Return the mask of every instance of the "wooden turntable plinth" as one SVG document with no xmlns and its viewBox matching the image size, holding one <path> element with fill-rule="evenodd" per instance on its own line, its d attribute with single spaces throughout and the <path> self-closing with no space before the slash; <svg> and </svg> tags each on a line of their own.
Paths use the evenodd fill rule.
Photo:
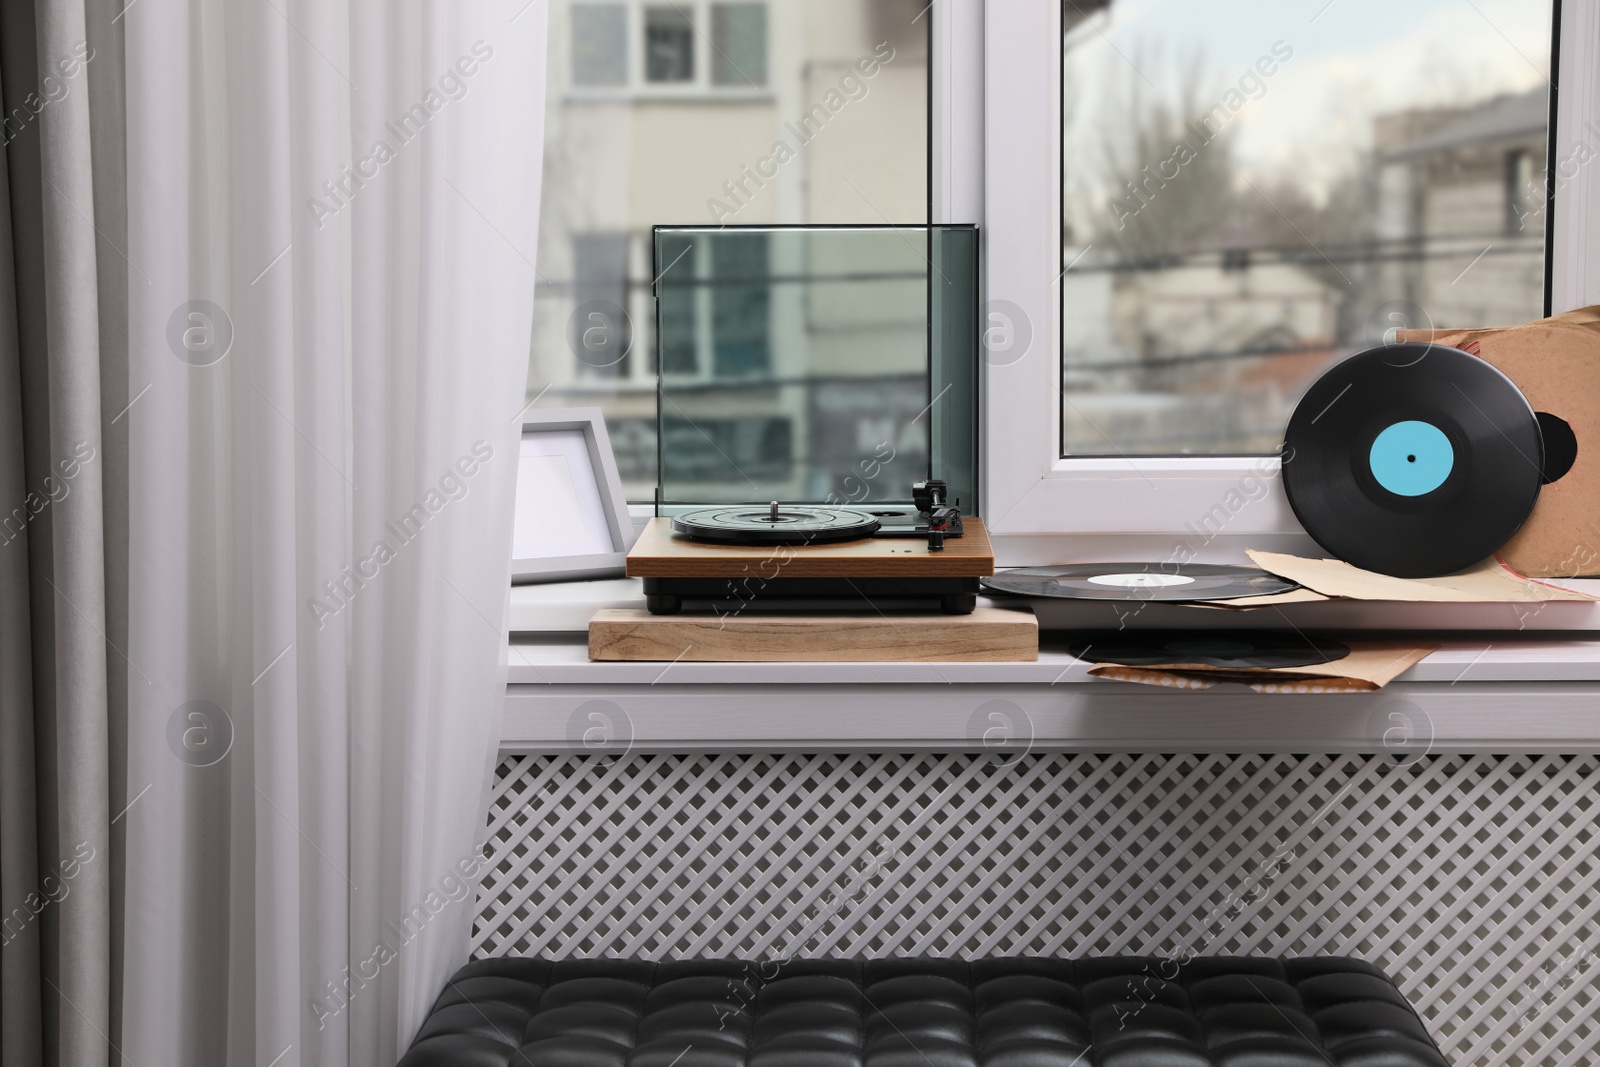
<svg viewBox="0 0 1600 1067">
<path fill-rule="evenodd" d="M 652 518 L 626 558 L 626 575 L 643 578 L 650 611 L 660 615 L 680 611 L 684 600 L 746 604 L 754 601 L 807 600 L 836 601 L 841 606 L 905 607 L 914 602 L 953 614 L 970 614 L 976 602 L 979 578 L 995 574 L 993 549 L 981 519 L 963 516 L 964 535 L 946 539 L 942 551 L 930 550 L 925 539 L 901 537 L 875 537 L 824 545 L 729 545 L 700 543 L 673 534 L 670 518 Z"/>
</svg>

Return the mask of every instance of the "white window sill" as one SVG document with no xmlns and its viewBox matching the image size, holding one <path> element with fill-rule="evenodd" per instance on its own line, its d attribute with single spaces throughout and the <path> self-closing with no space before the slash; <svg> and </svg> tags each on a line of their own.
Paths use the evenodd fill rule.
<svg viewBox="0 0 1600 1067">
<path fill-rule="evenodd" d="M 1301 695 L 1260 694 L 1233 684 L 1206 691 L 1182 691 L 1090 678 L 1087 665 L 1049 644 L 1033 664 L 882 664 L 590 663 L 582 637 L 570 635 L 513 643 L 501 751 L 617 756 L 632 751 L 689 752 L 989 751 L 1004 759 L 1035 751 L 1148 752 L 1376 752 L 1402 759 L 1437 753 L 1600 752 L 1600 642 L 1570 640 L 1516 641 L 1506 644 L 1450 643 L 1379 692 L 1368 694 Z"/>
<path fill-rule="evenodd" d="M 512 616 L 525 628 L 537 621 L 565 632 L 516 634 L 509 646 L 510 669 L 502 741 L 504 751 L 615 754 L 627 751 L 992 751 L 1005 758 L 1025 751 L 1296 752 L 1385 751 L 1399 758 L 1442 752 L 1600 752 L 1600 641 L 1570 633 L 1458 635 L 1384 689 L 1371 694 L 1265 695 L 1232 684 L 1205 691 L 1179 691 L 1091 678 L 1086 664 L 1065 652 L 1065 635 L 1045 633 L 1037 663 L 591 663 L 581 627 L 598 607 L 639 605 L 638 583 L 618 580 L 517 589 Z M 1238 617 L 1215 611 L 1219 624 Z"/>
<path fill-rule="evenodd" d="M 513 633 L 586 633 L 589 618 L 601 608 L 644 607 L 642 579 L 620 579 L 513 585 L 511 592 L 510 627 Z"/>
</svg>

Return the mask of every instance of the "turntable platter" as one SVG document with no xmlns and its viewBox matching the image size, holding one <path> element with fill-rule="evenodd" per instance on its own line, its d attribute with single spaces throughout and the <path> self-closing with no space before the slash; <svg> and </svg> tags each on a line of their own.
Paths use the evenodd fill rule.
<svg viewBox="0 0 1600 1067">
<path fill-rule="evenodd" d="M 881 527 L 878 519 L 862 512 L 837 508 L 785 505 L 774 501 L 767 505 L 731 505 L 700 509 L 674 518 L 671 526 L 676 534 L 696 541 L 734 545 L 817 545 L 856 540 L 872 536 Z"/>
</svg>

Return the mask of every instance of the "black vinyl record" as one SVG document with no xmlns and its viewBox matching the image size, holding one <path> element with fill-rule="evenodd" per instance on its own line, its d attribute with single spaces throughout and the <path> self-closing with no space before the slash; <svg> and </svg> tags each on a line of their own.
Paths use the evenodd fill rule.
<svg viewBox="0 0 1600 1067">
<path fill-rule="evenodd" d="M 1214 631 L 1209 633 L 1134 633 L 1125 631 L 1106 635 L 1100 640 L 1085 640 L 1072 646 L 1071 651 L 1078 658 L 1098 663 L 1111 663 L 1132 666 L 1169 666 L 1192 664 L 1228 669 L 1277 668 L 1315 666 L 1345 658 L 1350 648 L 1338 642 L 1291 633 Z"/>
<path fill-rule="evenodd" d="M 862 512 L 839 508 L 781 505 L 775 502 L 768 505 L 732 505 L 700 509 L 674 518 L 671 523 L 674 532 L 694 540 L 733 545 L 793 545 L 824 544 L 861 539 L 873 535 L 881 527 L 878 519 Z"/>
<path fill-rule="evenodd" d="M 1203 564 L 1138 563 L 1079 564 L 1006 570 L 980 580 L 983 587 L 991 591 L 1029 596 L 1120 601 L 1152 601 L 1185 602 L 1237 598 L 1288 592 L 1299 588 L 1298 584 L 1253 567 Z"/>
<path fill-rule="evenodd" d="M 1541 485 L 1544 446 L 1537 418 L 1520 390 L 1493 365 L 1457 349 L 1425 344 L 1397 344 L 1360 353 L 1338 364 L 1314 384 L 1297 406 L 1285 434 L 1283 481 L 1290 505 L 1306 531 L 1329 553 L 1357 567 L 1405 578 L 1430 577 L 1459 571 L 1493 554 L 1518 530 L 1533 508 Z"/>
</svg>

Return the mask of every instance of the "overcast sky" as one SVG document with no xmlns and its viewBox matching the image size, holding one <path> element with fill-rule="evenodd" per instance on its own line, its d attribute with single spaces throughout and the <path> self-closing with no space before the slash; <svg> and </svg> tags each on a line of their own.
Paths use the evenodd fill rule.
<svg viewBox="0 0 1600 1067">
<path fill-rule="evenodd" d="M 1373 115 L 1423 104 L 1467 103 L 1544 84 L 1549 70 L 1549 0 L 1263 0 L 1114 0 L 1110 14 L 1076 30 L 1067 60 L 1074 82 L 1082 88 L 1076 117 L 1068 117 L 1067 142 L 1105 105 L 1097 86 L 1132 76 L 1133 63 L 1155 85 L 1170 88 L 1177 58 L 1200 51 L 1212 83 L 1207 92 L 1216 97 L 1280 40 L 1292 47 L 1295 54 L 1268 83 L 1267 92 L 1234 119 L 1237 159 L 1255 177 L 1298 175 L 1315 189 L 1335 169 L 1350 165 L 1356 150 L 1369 147 Z"/>
</svg>

